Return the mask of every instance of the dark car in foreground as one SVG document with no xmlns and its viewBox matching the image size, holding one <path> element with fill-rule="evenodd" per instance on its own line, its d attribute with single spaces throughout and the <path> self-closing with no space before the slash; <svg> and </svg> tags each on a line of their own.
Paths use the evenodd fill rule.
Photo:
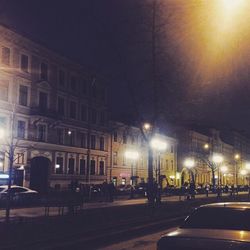
<svg viewBox="0 0 250 250">
<path fill-rule="evenodd" d="M 198 208 L 189 216 L 188 216 L 181 227 L 172 229 L 165 234 L 157 243 L 157 249 L 161 250 L 165 249 L 180 250 L 237 250 L 250 249 L 250 203 L 240 202 L 234 202 L 230 203 L 218 203 L 205 205 Z"/>
</svg>

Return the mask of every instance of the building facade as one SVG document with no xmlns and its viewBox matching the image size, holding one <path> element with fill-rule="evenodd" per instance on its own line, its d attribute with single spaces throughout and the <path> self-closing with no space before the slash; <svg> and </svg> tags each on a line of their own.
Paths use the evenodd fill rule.
<svg viewBox="0 0 250 250">
<path fill-rule="evenodd" d="M 59 55 L 15 32 L 1 25 L 0 28 L 0 124 L 2 133 L 0 172 L 7 172 L 9 163 L 8 154 L 10 135 L 15 137 L 11 146 L 15 145 L 15 157 L 14 168 L 17 176 L 22 176 L 24 185 L 45 192 L 49 186 L 65 188 L 73 181 L 81 183 L 100 183 L 107 178 L 107 173 L 109 142 L 109 135 L 107 127 L 107 89 L 103 79 L 87 74 L 83 67 Z"/>
<path fill-rule="evenodd" d="M 246 173 L 243 170 L 249 158 L 246 142 L 247 138 L 242 136 L 237 135 L 237 138 L 232 132 L 229 137 L 233 140 L 225 139 L 226 137 L 221 135 L 220 131 L 214 129 L 210 129 L 201 131 L 186 129 L 182 129 L 178 137 L 179 141 L 178 154 L 178 170 L 181 175 L 181 184 L 183 185 L 192 182 L 191 176 L 193 176 L 194 180 L 197 185 L 203 186 L 207 184 L 211 185 L 213 182 L 213 174 L 212 167 L 214 170 L 215 184 L 228 185 L 246 185 L 248 176 L 246 175 L 243 176 L 242 173 Z M 190 167 L 185 165 L 186 159 L 192 159 L 194 162 L 194 166 Z M 217 164 L 213 158 L 219 155 L 222 157 L 221 162 L 217 162 Z M 244 144 L 244 150 L 239 150 L 239 145 Z"/>
<path fill-rule="evenodd" d="M 148 147 L 147 143 L 144 139 L 139 128 L 125 125 L 124 123 L 112 122 L 111 127 L 112 127 L 111 131 L 110 143 L 111 161 L 110 168 L 108 172 L 110 181 L 114 181 L 116 185 L 124 184 L 123 185 L 134 183 L 132 184 L 147 183 L 148 173 Z M 160 134 L 156 134 L 156 137 L 163 142 L 166 142 L 167 148 L 161 152 L 154 150 L 154 164 L 153 168 L 154 174 L 154 179 L 157 180 L 161 177 L 163 188 L 167 185 L 177 185 L 176 175 L 177 163 L 177 143 L 176 139 Z M 125 155 L 128 152 L 137 152 L 139 156 L 135 159 L 131 159 Z"/>
</svg>

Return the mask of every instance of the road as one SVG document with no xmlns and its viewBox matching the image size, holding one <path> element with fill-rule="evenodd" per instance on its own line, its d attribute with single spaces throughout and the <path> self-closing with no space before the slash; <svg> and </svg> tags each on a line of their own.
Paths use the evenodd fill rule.
<svg viewBox="0 0 250 250">
<path fill-rule="evenodd" d="M 82 208 L 83 209 L 91 209 L 109 207 L 124 206 L 135 205 L 144 204 L 148 201 L 144 198 L 136 198 L 138 199 L 116 200 L 113 202 L 95 202 L 85 203 Z M 43 207 L 33 207 L 29 208 L 19 208 L 11 209 L 10 217 L 12 218 L 16 218 L 20 217 L 31 218 L 40 217 L 45 215 L 45 208 Z M 162 197 L 162 201 L 165 202 L 177 202 L 181 200 L 185 200 L 186 198 L 182 196 L 181 198 L 178 196 L 170 196 L 168 197 Z M 50 207 L 48 216 L 56 216 L 60 213 L 58 207 Z M 0 210 L 0 221 L 4 220 L 5 214 L 5 210 Z M 205 194 L 196 195 L 197 200 L 198 199 L 203 199 L 207 198 Z M 216 197 L 216 194 L 209 194 L 209 197 Z M 64 213 L 67 213 L 67 208 L 64 208 Z M 242 192 L 238 194 L 247 194 L 247 192 Z M 227 196 L 230 194 L 227 194 L 223 193 L 223 196 Z"/>
<path fill-rule="evenodd" d="M 103 248 L 98 248 L 101 250 L 155 250 L 156 248 L 156 244 L 157 240 L 168 230 L 164 230 L 156 233 L 147 235 L 142 237 L 135 238 L 131 240 L 125 241 L 120 243 L 114 244 L 108 246 Z"/>
</svg>

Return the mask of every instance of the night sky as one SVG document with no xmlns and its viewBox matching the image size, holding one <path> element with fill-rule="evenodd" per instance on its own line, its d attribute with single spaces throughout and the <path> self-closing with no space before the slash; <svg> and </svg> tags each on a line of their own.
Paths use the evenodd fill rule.
<svg viewBox="0 0 250 250">
<path fill-rule="evenodd" d="M 189 124 L 193 123 L 221 128 L 227 128 L 244 129 L 250 132 L 249 63 L 249 35 L 250 27 L 244 23 L 249 23 L 249 9 L 245 8 L 245 18 L 226 26 L 233 18 L 237 20 L 238 16 L 232 16 L 228 20 L 226 15 L 218 15 L 217 6 L 209 5 L 207 1 L 181 0 L 159 0 L 156 10 L 156 70 L 158 114 L 162 121 L 177 124 Z M 152 119 L 153 113 L 154 87 L 152 83 L 152 0 L 5 0 L 0 0 L 0 21 L 13 27 L 31 38 L 64 55 L 80 63 L 90 70 L 102 75 L 109 81 L 109 104 L 112 117 L 131 122 L 140 119 Z"/>
</svg>

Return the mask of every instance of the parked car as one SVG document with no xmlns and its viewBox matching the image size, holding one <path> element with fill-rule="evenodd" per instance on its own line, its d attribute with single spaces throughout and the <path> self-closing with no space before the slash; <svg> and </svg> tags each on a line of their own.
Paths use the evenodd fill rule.
<svg viewBox="0 0 250 250">
<path fill-rule="evenodd" d="M 239 202 L 241 203 L 234 202 L 230 203 L 219 203 L 204 205 L 194 211 L 191 215 L 187 217 L 183 225 L 178 228 L 172 229 L 165 234 L 157 243 L 157 249 L 160 250 L 166 249 L 191 250 L 219 250 L 217 249 L 224 250 L 228 249 L 232 250 L 239 249 L 250 249 L 250 203 Z"/>
<path fill-rule="evenodd" d="M 12 184 L 10 194 L 11 200 L 14 204 L 18 204 L 32 202 L 36 201 L 38 197 L 38 192 L 25 187 L 13 185 Z M 7 197 L 8 185 L 4 185 L 0 186 L 0 201 L 5 201 Z"/>
<path fill-rule="evenodd" d="M 116 190 L 117 194 L 129 194 L 131 193 L 131 189 L 133 189 L 134 192 L 135 190 L 135 188 L 131 185 L 120 185 L 116 187 Z"/>
</svg>

